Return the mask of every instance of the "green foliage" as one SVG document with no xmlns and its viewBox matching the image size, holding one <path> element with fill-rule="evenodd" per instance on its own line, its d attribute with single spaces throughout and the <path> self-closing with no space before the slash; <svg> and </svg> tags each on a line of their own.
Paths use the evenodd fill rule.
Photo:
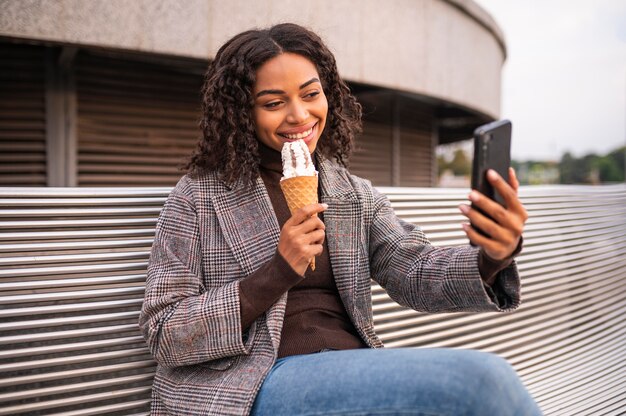
<svg viewBox="0 0 626 416">
<path fill-rule="evenodd" d="M 626 146 L 622 146 L 603 156 L 595 154 L 588 154 L 578 158 L 568 152 L 563 155 L 560 161 L 522 161 L 512 160 L 511 165 L 515 169 L 520 183 L 524 185 L 547 184 L 584 184 L 617 183 L 626 181 L 625 164 Z M 472 159 L 465 150 L 459 148 L 454 150 L 452 158 L 441 155 L 437 157 L 439 172 L 439 176 L 446 170 L 450 171 L 456 176 L 471 176 Z"/>
<path fill-rule="evenodd" d="M 603 156 L 588 154 L 578 159 L 567 151 L 558 163 L 530 161 L 524 162 L 512 161 L 512 165 L 516 170 L 522 184 L 558 183 L 567 184 L 591 184 L 625 182 L 625 159 L 626 147 L 621 147 Z M 558 170 L 558 178 L 552 173 L 554 169 Z"/>
<path fill-rule="evenodd" d="M 457 176 L 463 176 L 470 175 L 472 167 L 472 163 L 471 159 L 467 157 L 466 153 L 461 149 L 457 149 L 454 153 L 453 158 L 449 165 L 449 169 Z"/>
<path fill-rule="evenodd" d="M 449 161 L 443 156 L 438 156 L 437 159 L 439 175 L 441 175 L 444 171 L 449 170 L 456 176 L 469 176 L 471 173 L 472 165 L 472 161 L 470 157 L 468 157 L 465 151 L 461 149 L 456 149 L 454 153 L 451 161 Z"/>
<path fill-rule="evenodd" d="M 606 157 L 600 158 L 596 161 L 595 166 L 598 172 L 600 182 L 618 182 L 624 180 L 624 172 L 620 168 L 616 162 L 612 159 Z"/>
<path fill-rule="evenodd" d="M 575 158 L 571 153 L 567 152 L 562 156 L 559 166 L 560 174 L 560 180 L 562 184 L 584 183 L 588 172 L 587 173 L 584 166 L 584 162 L 580 159 Z"/>
<path fill-rule="evenodd" d="M 611 152 L 606 156 L 608 167 L 604 168 L 607 170 L 600 170 L 600 177 L 603 182 L 624 182 L 626 179 L 626 166 L 625 162 L 626 150 L 626 146 L 623 146 Z"/>
</svg>

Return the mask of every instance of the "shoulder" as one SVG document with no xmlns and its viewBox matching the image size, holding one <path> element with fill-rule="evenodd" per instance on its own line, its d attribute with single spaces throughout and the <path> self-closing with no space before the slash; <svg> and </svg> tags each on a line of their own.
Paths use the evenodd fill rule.
<svg viewBox="0 0 626 416">
<path fill-rule="evenodd" d="M 174 199 L 184 200 L 191 205 L 196 206 L 200 201 L 205 201 L 213 195 L 222 192 L 226 187 L 224 183 L 219 179 L 216 172 L 210 172 L 199 175 L 184 174 L 177 183 L 172 190 L 168 197 L 168 201 Z"/>
<path fill-rule="evenodd" d="M 375 204 L 378 204 L 387 200 L 386 196 L 376 189 L 369 180 L 350 173 L 348 169 L 340 165 L 333 161 L 328 160 L 324 160 L 321 165 L 323 177 L 322 181 L 326 182 L 327 187 L 336 192 L 340 192 L 345 194 L 352 193 L 360 200 L 365 201 L 369 201 Z"/>
<path fill-rule="evenodd" d="M 326 181 L 331 189 L 344 192 L 350 190 L 354 191 L 358 194 L 368 194 L 372 193 L 374 189 L 370 181 L 350 173 L 348 169 L 331 160 L 326 159 L 321 162 L 320 167 L 322 178 L 322 180 Z"/>
</svg>

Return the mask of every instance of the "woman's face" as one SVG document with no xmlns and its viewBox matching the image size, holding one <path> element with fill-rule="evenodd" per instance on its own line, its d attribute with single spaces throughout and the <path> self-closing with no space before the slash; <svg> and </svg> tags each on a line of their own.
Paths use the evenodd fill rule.
<svg viewBox="0 0 626 416">
<path fill-rule="evenodd" d="M 253 90 L 255 103 L 253 113 L 257 137 L 262 143 L 271 148 L 281 152 L 284 142 L 303 139 L 312 154 L 324 129 L 328 108 L 328 103 L 321 84 L 319 75 L 315 66 L 312 62 L 303 56 L 291 53 L 284 53 L 267 61 L 256 71 L 256 83 Z"/>
</svg>

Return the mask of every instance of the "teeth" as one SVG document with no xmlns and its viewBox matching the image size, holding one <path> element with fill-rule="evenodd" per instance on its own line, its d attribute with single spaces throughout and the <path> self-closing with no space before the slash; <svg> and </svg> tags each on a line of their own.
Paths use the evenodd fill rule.
<svg viewBox="0 0 626 416">
<path fill-rule="evenodd" d="M 313 128 L 310 128 L 310 129 L 304 132 L 296 134 L 284 134 L 282 135 L 286 137 L 289 139 L 301 139 L 305 137 L 306 137 L 312 133 Z"/>
</svg>

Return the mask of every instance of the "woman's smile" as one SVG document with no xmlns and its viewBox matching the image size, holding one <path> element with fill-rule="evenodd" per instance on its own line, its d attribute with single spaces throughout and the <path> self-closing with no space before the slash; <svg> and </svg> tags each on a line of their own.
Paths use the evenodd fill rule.
<svg viewBox="0 0 626 416">
<path fill-rule="evenodd" d="M 294 141 L 301 139 L 307 144 L 316 136 L 317 130 L 318 121 L 314 121 L 303 126 L 282 131 L 277 133 L 279 135 L 284 138 L 289 142 Z"/>
</svg>

